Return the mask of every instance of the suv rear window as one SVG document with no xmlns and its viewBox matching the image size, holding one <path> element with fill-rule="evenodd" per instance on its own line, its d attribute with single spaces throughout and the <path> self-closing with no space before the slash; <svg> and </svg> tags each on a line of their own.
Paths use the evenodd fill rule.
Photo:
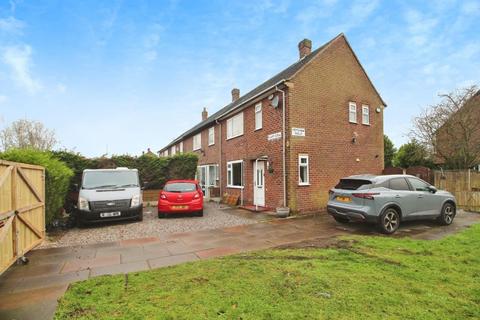
<svg viewBox="0 0 480 320">
<path fill-rule="evenodd" d="M 339 183 L 334 187 L 337 189 L 352 190 L 365 189 L 371 187 L 372 183 L 372 181 L 359 179 L 341 179 Z"/>
<path fill-rule="evenodd" d="M 188 192 L 192 192 L 196 190 L 196 184 L 192 183 L 180 182 L 178 183 L 174 183 L 166 184 L 164 188 L 164 191 L 169 192 L 174 192 L 181 193 Z"/>
</svg>

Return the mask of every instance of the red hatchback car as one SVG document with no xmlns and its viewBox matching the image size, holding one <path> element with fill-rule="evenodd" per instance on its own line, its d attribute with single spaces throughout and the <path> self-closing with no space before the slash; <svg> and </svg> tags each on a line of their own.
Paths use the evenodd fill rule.
<svg viewBox="0 0 480 320">
<path fill-rule="evenodd" d="M 163 218 L 171 214 L 195 214 L 198 216 L 203 216 L 203 193 L 197 181 L 193 180 L 171 180 L 166 183 L 159 195 L 158 208 L 158 217 Z"/>
</svg>

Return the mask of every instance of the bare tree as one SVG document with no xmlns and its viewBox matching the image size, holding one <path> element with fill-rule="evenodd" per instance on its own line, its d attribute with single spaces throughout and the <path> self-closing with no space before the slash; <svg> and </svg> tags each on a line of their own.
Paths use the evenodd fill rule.
<svg viewBox="0 0 480 320">
<path fill-rule="evenodd" d="M 11 148 L 21 148 L 19 149 L 31 148 L 41 150 L 51 150 L 57 143 L 55 136 L 55 132 L 46 128 L 41 122 L 25 120 L 25 118 L 14 122 L 8 127 L 0 131 L 0 144 L 3 150 L 5 151 Z"/>
<path fill-rule="evenodd" d="M 442 164 L 449 168 L 462 169 L 470 168 L 480 164 L 480 118 L 480 93 L 477 86 L 471 86 L 446 94 L 440 94 L 442 100 L 437 104 L 423 110 L 419 117 L 413 118 L 414 126 L 410 134 L 410 136 L 426 146 L 437 162 Z"/>
</svg>

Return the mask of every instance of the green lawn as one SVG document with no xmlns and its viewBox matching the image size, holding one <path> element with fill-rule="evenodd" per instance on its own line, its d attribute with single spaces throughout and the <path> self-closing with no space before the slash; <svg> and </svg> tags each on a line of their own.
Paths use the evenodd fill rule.
<svg viewBox="0 0 480 320">
<path fill-rule="evenodd" d="M 480 319 L 480 223 L 459 234 L 437 241 L 419 241 L 381 237 L 352 237 L 340 242 L 336 248 L 272 250 L 192 263 L 151 271 L 119 276 L 105 276 L 74 284 L 60 301 L 55 319 L 386 319 Z"/>
</svg>

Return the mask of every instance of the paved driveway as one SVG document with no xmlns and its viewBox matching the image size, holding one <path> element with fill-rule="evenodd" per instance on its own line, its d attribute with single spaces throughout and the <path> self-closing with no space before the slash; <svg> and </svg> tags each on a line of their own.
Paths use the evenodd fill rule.
<svg viewBox="0 0 480 320">
<path fill-rule="evenodd" d="M 326 243 L 331 243 L 333 237 L 340 235 L 361 234 L 376 234 L 372 228 L 362 225 L 340 225 L 324 213 L 315 216 L 278 220 L 262 221 L 257 223 L 217 229 L 170 234 L 166 234 L 161 237 L 152 237 L 81 246 L 35 250 L 27 254 L 31 262 L 25 266 L 15 265 L 0 277 L 0 319 L 50 319 L 55 311 L 57 298 L 63 295 L 69 283 L 105 274 L 114 274 L 153 269 L 186 262 L 243 252 L 281 246 L 295 247 L 294 243 L 301 243 L 300 247 L 307 246 L 321 246 Z M 406 223 L 395 236 L 399 237 L 410 237 L 424 239 L 435 239 L 458 231 L 480 221 L 480 214 L 459 212 L 452 226 L 440 227 L 433 223 Z"/>
</svg>

